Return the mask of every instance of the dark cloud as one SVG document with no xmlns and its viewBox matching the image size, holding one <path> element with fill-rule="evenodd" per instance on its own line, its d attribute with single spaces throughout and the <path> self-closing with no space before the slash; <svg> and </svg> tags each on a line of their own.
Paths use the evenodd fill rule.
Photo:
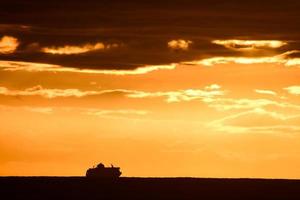
<svg viewBox="0 0 300 200">
<path fill-rule="evenodd" d="M 6 55 L 0 55 L 0 59 L 52 63 L 71 67 L 109 69 L 131 69 L 142 65 L 163 64 L 196 59 L 210 55 L 237 55 L 238 53 L 210 43 L 212 39 L 238 38 L 243 39 L 273 39 L 298 41 L 300 36 L 299 17 L 300 1 L 278 1 L 274 0 L 258 1 L 209 0 L 199 1 L 189 0 L 155 1 L 123 1 L 119 0 L 85 1 L 74 0 L 70 1 L 48 1 L 28 0 L 24 1 L 18 0 L 2 0 L 0 8 L 0 36 L 9 35 L 16 37 L 21 41 L 20 45 L 14 54 Z M 113 43 L 124 44 L 119 47 L 106 51 L 96 51 L 74 55 L 51 55 L 39 52 L 41 47 L 72 45 L 80 45 L 98 42 L 109 44 Z M 172 51 L 167 47 L 167 42 L 174 39 L 182 39 L 194 41 L 188 51 Z M 296 41 L 292 46 L 296 50 L 299 46 Z"/>
</svg>

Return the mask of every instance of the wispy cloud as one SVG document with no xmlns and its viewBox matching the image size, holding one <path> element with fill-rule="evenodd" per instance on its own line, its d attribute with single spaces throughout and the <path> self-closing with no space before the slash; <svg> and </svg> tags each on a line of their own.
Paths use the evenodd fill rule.
<svg viewBox="0 0 300 200">
<path fill-rule="evenodd" d="M 216 120 L 209 124 L 209 126 L 219 131 L 223 131 L 227 132 L 236 133 L 278 133 L 295 132 L 300 130 L 299 121 L 300 123 L 300 115 L 287 115 L 268 110 L 261 108 L 256 108 L 251 110 L 230 115 L 218 120 Z"/>
<path fill-rule="evenodd" d="M 0 40 L 0 54 L 8 54 L 12 53 L 16 50 L 19 45 L 18 39 L 14 37 L 8 36 L 3 36 Z"/>
<path fill-rule="evenodd" d="M 172 40 L 168 42 L 168 47 L 175 50 L 188 50 L 190 45 L 191 43 L 192 45 L 192 41 L 188 40 L 179 39 L 177 40 Z"/>
<path fill-rule="evenodd" d="M 221 45 L 229 49 L 241 51 L 246 50 L 251 50 L 263 48 L 279 48 L 285 45 L 287 45 L 287 42 L 278 40 L 239 40 L 234 39 L 230 40 L 213 40 L 212 43 L 219 45 Z"/>
<path fill-rule="evenodd" d="M 102 117 L 113 117 L 111 116 L 119 117 L 117 116 L 123 117 L 138 116 L 142 116 L 146 115 L 150 113 L 148 110 L 130 109 L 103 109 L 87 107 L 50 107 L 44 106 L 46 107 L 28 106 L 18 106 L 0 105 L 0 110 L 5 111 L 13 112 L 17 111 L 21 111 L 34 113 L 45 114 L 49 115 L 50 114 L 64 113 L 75 112 L 79 114 L 86 115 Z"/>
<path fill-rule="evenodd" d="M 210 85 L 205 87 L 206 90 L 217 90 L 221 89 L 221 86 L 217 84 L 212 84 Z"/>
<path fill-rule="evenodd" d="M 96 116 L 113 115 L 146 115 L 150 112 L 146 110 L 124 109 L 118 110 L 107 110 L 91 109 L 87 111 L 86 114 Z"/>
<path fill-rule="evenodd" d="M 265 98 L 234 98 L 221 97 L 217 98 L 211 98 L 210 101 L 206 101 L 209 107 L 215 108 L 219 111 L 241 110 L 250 110 L 258 108 L 270 107 L 285 108 L 289 108 L 295 110 L 300 111 L 300 105 L 292 103 L 287 102 L 281 99 L 280 97 L 280 100 L 273 100 Z"/>
<path fill-rule="evenodd" d="M 300 95 L 300 86 L 291 86 L 283 89 L 287 90 L 290 94 L 296 95 Z"/>
<path fill-rule="evenodd" d="M 285 120 L 289 118 L 285 115 L 277 113 L 272 111 L 268 111 L 262 108 L 254 108 L 254 109 L 236 114 L 235 114 L 228 116 L 225 117 L 220 120 L 214 121 L 217 122 L 223 122 L 236 119 L 239 119 L 246 116 L 250 119 L 249 121 L 253 120 L 254 119 L 252 115 L 252 117 L 248 117 L 248 115 L 256 114 L 257 115 L 266 115 L 275 119 L 281 120 Z"/>
<path fill-rule="evenodd" d="M 96 74 L 117 75 L 136 75 L 145 74 L 153 71 L 160 70 L 170 70 L 175 69 L 177 65 L 176 64 L 162 65 L 148 65 L 139 67 L 135 69 L 129 70 L 112 70 L 98 69 L 100 70 L 94 69 L 81 69 L 69 67 L 65 67 L 58 65 L 49 64 L 41 63 L 26 62 L 16 61 L 0 61 L 0 68 L 1 68 L 5 71 L 17 71 L 38 72 L 64 72 L 77 73 Z"/>
<path fill-rule="evenodd" d="M 81 46 L 67 45 L 60 47 L 45 47 L 41 49 L 42 52 L 52 54 L 58 54 L 63 55 L 63 54 L 67 55 L 74 54 L 80 54 L 88 52 L 97 50 L 101 50 L 115 48 L 119 46 L 118 44 L 110 44 L 104 45 L 106 44 L 102 43 L 98 42 L 100 43 L 90 44 L 89 43 Z"/>
<path fill-rule="evenodd" d="M 296 50 L 292 50 L 294 51 L 289 51 L 279 55 L 264 57 L 214 57 L 198 60 L 188 62 L 184 62 L 184 64 L 200 65 L 211 66 L 218 64 L 226 64 L 230 63 L 241 64 L 260 64 L 267 63 L 282 64 L 286 66 L 299 66 L 300 64 L 300 59 L 298 58 L 290 58 L 289 56 L 296 53 L 299 53 L 300 51 Z"/>
<path fill-rule="evenodd" d="M 101 95 L 113 93 L 119 93 L 129 98 L 150 98 L 165 97 L 168 103 L 174 102 L 189 101 L 197 99 L 202 99 L 208 101 L 213 97 L 220 96 L 224 95 L 225 91 L 220 90 L 220 88 L 216 88 L 216 85 L 209 86 L 202 90 L 200 89 L 191 89 L 172 91 L 163 91 L 151 92 L 135 90 L 117 89 L 100 90 L 84 91 L 77 89 L 59 89 L 53 88 L 55 89 L 44 88 L 39 85 L 33 87 L 22 90 L 12 90 L 5 87 L 0 87 L 0 95 L 13 96 L 39 96 L 50 99 L 60 97 L 77 97 L 77 98 L 94 95 Z"/>
<path fill-rule="evenodd" d="M 52 107 L 44 107 L 28 106 L 12 106 L 4 105 L 0 105 L 0 109 L 6 111 L 19 111 L 21 110 L 35 113 L 46 114 L 52 114 L 54 110 L 54 108 Z"/>
<path fill-rule="evenodd" d="M 271 90 L 267 90 L 255 89 L 254 91 L 259 94 L 271 95 L 276 96 L 277 94 L 277 93 Z"/>
<path fill-rule="evenodd" d="M 39 96 L 50 99 L 60 97 L 82 97 L 90 95 L 102 94 L 98 91 L 82 91 L 78 89 L 48 89 L 41 87 L 43 86 L 38 85 L 31 88 L 28 88 L 24 90 L 11 90 L 5 87 L 0 87 L 0 95 L 13 96 Z"/>
<path fill-rule="evenodd" d="M 52 114 L 53 112 L 53 108 L 51 107 L 25 107 L 25 111 L 26 110 L 33 112 L 44 114 Z"/>
<path fill-rule="evenodd" d="M 221 96 L 225 94 L 225 91 L 221 90 L 220 91 L 220 87 L 215 87 L 217 86 L 215 83 L 214 85 L 208 86 L 204 89 L 191 89 L 172 91 L 164 91 L 154 92 L 136 91 L 127 95 L 128 97 L 133 98 L 150 98 L 161 97 L 165 97 L 167 102 L 171 103 L 174 102 L 190 101 L 192 100 L 201 99 L 205 101 L 210 101 L 210 99 L 215 97 L 217 96 Z"/>
</svg>

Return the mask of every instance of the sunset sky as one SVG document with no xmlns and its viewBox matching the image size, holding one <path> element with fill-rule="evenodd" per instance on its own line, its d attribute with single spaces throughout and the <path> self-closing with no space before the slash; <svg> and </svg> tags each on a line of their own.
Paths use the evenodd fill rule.
<svg viewBox="0 0 300 200">
<path fill-rule="evenodd" d="M 270 0 L 262 1 L 206 0 L 202 1 L 183 0 L 147 1 L 129 0 L 73 1 L 3 0 L 0 4 L 0 176 L 78 176 L 85 175 L 86 169 L 100 162 L 120 166 L 124 176 L 197 177 L 255 177 L 278 178 L 300 178 L 300 1 L 282 1 Z"/>
</svg>

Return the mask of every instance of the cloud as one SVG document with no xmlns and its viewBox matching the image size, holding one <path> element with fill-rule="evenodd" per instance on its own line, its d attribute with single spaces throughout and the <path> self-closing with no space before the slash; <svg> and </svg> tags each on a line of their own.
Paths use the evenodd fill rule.
<svg viewBox="0 0 300 200">
<path fill-rule="evenodd" d="M 224 117 L 220 119 L 214 121 L 208 124 L 208 126 L 218 131 L 234 133 L 295 133 L 300 131 L 300 105 L 287 102 L 283 101 L 282 100 L 278 101 L 267 99 L 228 98 L 224 97 L 218 97 L 216 98 L 212 98 L 211 101 L 207 102 L 208 106 L 216 109 L 223 112 L 230 113 Z M 274 95 L 273 91 L 265 90 L 258 90 L 263 94 Z"/>
<path fill-rule="evenodd" d="M 203 90 L 199 89 L 191 89 L 172 91 L 165 91 L 151 92 L 135 90 L 117 89 L 100 90 L 98 91 L 95 90 L 91 91 L 84 91 L 77 89 L 48 89 L 38 85 L 33 87 L 22 90 L 11 90 L 5 87 L 0 87 L 0 95 L 13 96 L 40 96 L 46 98 L 51 99 L 59 97 L 77 97 L 77 98 L 94 95 L 101 95 L 113 93 L 120 93 L 129 98 L 150 98 L 165 97 L 167 102 L 172 103 L 170 102 L 192 101 L 190 100 L 202 99 L 208 101 L 213 97 L 225 95 L 223 94 L 226 92 L 218 89 L 213 89 L 209 86 L 207 87 L 211 89 L 204 88 Z"/>
<path fill-rule="evenodd" d="M 70 112 L 78 112 L 76 113 L 87 115 L 101 117 L 110 117 L 117 116 L 121 117 L 142 116 L 146 115 L 150 113 L 148 110 L 126 109 L 102 109 L 94 108 L 86 107 L 88 108 L 76 107 L 49 107 L 23 106 L 18 106 L 0 105 L 0 110 L 5 111 L 11 112 L 22 111 L 36 113 L 50 115 L 50 114 Z"/>
<path fill-rule="evenodd" d="M 207 55 L 219 56 L 238 55 L 234 51 L 211 43 L 212 38 L 250 38 L 254 41 L 273 41 L 277 38 L 283 38 L 288 41 L 294 41 L 288 46 L 282 46 L 285 48 L 298 48 L 300 31 L 294 22 L 298 22 L 300 18 L 298 14 L 299 4 L 291 6 L 282 3 L 271 6 L 267 3 L 244 3 L 237 6 L 229 1 L 217 8 L 208 1 L 202 2 L 190 1 L 184 5 L 177 0 L 171 5 L 164 2 L 154 2 L 160 9 L 160 14 L 145 3 L 136 4 L 123 2 L 116 4 L 107 0 L 106 4 L 115 9 L 107 9 L 99 2 L 94 2 L 88 5 L 83 2 L 76 1 L 76 4 L 63 5 L 63 8 L 51 7 L 51 3 L 21 3 L 14 1 L 2 6 L 5 24 L 2 33 L 19 38 L 22 43 L 17 54 L 0 56 L 0 60 L 14 60 L 55 64 L 80 68 L 123 69 L 133 69 L 141 65 L 161 65 L 195 60 Z M 76 54 L 55 56 L 37 51 L 31 52 L 26 51 L 25 46 L 36 42 L 42 45 L 41 47 L 50 48 L 55 50 L 68 46 L 83 47 L 87 41 L 94 45 L 99 41 L 105 44 L 115 43 L 119 44 L 126 43 L 126 47 L 120 48 L 116 51 L 109 51 L 101 53 L 87 53 L 83 56 Z M 187 47 L 189 51 L 176 54 L 168 48 L 168 43 L 174 40 L 175 47 L 182 51 L 181 45 L 177 45 L 179 40 L 183 40 L 183 50 L 189 41 L 194 42 Z M 21 13 L 14 9 L 16 5 L 20 7 L 29 6 L 27 10 Z M 277 7 L 284 8 L 281 17 L 275 12 Z M 268 22 L 262 27 L 258 26 L 262 21 Z M 20 28 L 25 25 L 30 25 L 29 29 Z M 10 10 L 10 15 L 5 14 L 5 10 Z M 276 25 L 280 21 L 281 29 Z M 244 10 L 243 14 L 236 10 Z M 271 53 L 276 51 L 269 51 L 263 53 Z M 6 27 L 19 27 L 8 29 Z M 234 47 L 239 48 L 239 44 Z M 120 17 L 125 15 L 129 17 Z M 224 20 L 215 20 L 220 18 Z"/>
<path fill-rule="evenodd" d="M 217 121 L 218 122 L 222 122 L 226 124 L 232 125 L 234 124 L 240 126 L 261 126 L 263 123 L 263 126 L 272 125 L 277 124 L 279 120 L 280 121 L 286 120 L 290 117 L 285 116 L 285 115 L 270 111 L 268 111 L 262 108 L 255 108 L 255 109 L 248 111 L 228 116 L 222 119 Z M 270 120 L 269 119 L 272 119 L 271 123 L 270 121 L 266 124 L 266 120 Z M 256 116 L 254 118 L 253 114 L 254 115 Z"/>
<path fill-rule="evenodd" d="M 217 96 L 221 96 L 225 94 L 225 91 L 219 90 L 221 88 L 219 87 L 216 88 L 216 84 L 209 86 L 202 90 L 200 89 L 191 89 L 172 91 L 164 91 L 154 92 L 136 91 L 127 95 L 127 97 L 134 98 L 148 98 L 165 97 L 167 102 L 169 103 L 176 102 L 189 101 L 199 99 L 201 99 L 205 101 L 210 101 L 212 97 L 213 98 Z"/>
<path fill-rule="evenodd" d="M 236 99 L 232 98 L 213 98 L 215 99 L 210 99 L 209 103 L 208 101 L 209 106 L 214 108 L 220 111 L 236 110 L 240 110 L 242 109 L 246 110 L 258 108 L 262 108 L 268 106 L 273 106 L 281 108 L 289 108 L 300 111 L 300 105 L 285 102 L 272 100 L 268 99 L 256 99 L 240 98 Z"/>
<path fill-rule="evenodd" d="M 101 110 L 97 109 L 91 110 L 90 108 L 90 110 L 86 112 L 86 114 L 96 116 L 113 115 L 147 115 L 149 112 L 150 111 L 144 110 L 126 109 L 118 110 Z"/>
<path fill-rule="evenodd" d="M 168 47 L 175 50 L 188 50 L 190 45 L 190 44 L 194 43 L 193 42 L 189 40 L 177 39 L 179 40 L 172 40 L 168 42 Z"/>
<path fill-rule="evenodd" d="M 293 66 L 300 65 L 300 58 L 290 58 L 290 60 L 289 58 L 285 64 L 287 66 Z"/>
<path fill-rule="evenodd" d="M 160 70 L 171 70 L 176 68 L 176 64 L 162 65 L 148 65 L 139 67 L 135 69 L 129 70 L 108 70 L 102 69 L 104 70 L 98 69 L 100 70 L 94 69 L 81 69 L 69 67 L 65 67 L 58 65 L 49 64 L 41 63 L 28 62 L 14 61 L 1 61 L 0 59 L 0 68 L 3 68 L 4 71 L 17 71 L 38 72 L 64 72 L 77 73 L 96 74 L 117 75 L 136 75 L 145 74 L 153 71 Z"/>
<path fill-rule="evenodd" d="M 300 123 L 300 115 L 286 115 L 272 111 L 270 111 L 260 108 L 255 108 L 255 109 L 228 116 L 218 120 L 216 120 L 209 124 L 209 126 L 217 130 L 235 133 L 251 133 L 255 132 L 260 133 L 283 133 L 296 132 L 300 130 L 299 121 Z"/>
<path fill-rule="evenodd" d="M 300 86 L 291 86 L 283 89 L 286 90 L 291 94 L 296 95 L 300 95 Z"/>
<path fill-rule="evenodd" d="M 119 46 L 118 44 L 110 44 L 106 45 L 102 43 L 98 42 L 100 43 L 92 44 L 88 44 L 90 43 L 80 46 L 78 46 L 66 45 L 62 47 L 45 47 L 41 49 L 42 52 L 52 54 L 58 54 L 62 55 L 64 54 L 68 55 L 73 54 L 80 54 L 92 51 L 98 50 L 102 50 L 106 49 L 115 48 Z"/>
<path fill-rule="evenodd" d="M 265 90 L 255 89 L 254 91 L 259 94 L 263 94 L 276 96 L 278 94 L 276 92 L 269 90 Z"/>
<path fill-rule="evenodd" d="M 28 88 L 24 90 L 11 90 L 5 87 L 0 87 L 0 95 L 13 96 L 39 96 L 50 99 L 60 97 L 82 97 L 86 96 L 93 95 L 101 94 L 101 92 L 95 91 L 83 91 L 76 89 L 46 89 L 39 85 L 38 85 L 31 88 Z"/>
<path fill-rule="evenodd" d="M 0 109 L 6 111 L 21 111 L 19 110 L 27 111 L 35 113 L 46 114 L 52 114 L 54 110 L 54 108 L 50 107 L 40 107 L 24 106 L 16 106 L 18 107 L 4 105 L 0 105 Z"/>
<path fill-rule="evenodd" d="M 0 24 L 0 31 L 6 32 L 13 31 L 21 31 L 26 32 L 28 33 L 31 29 L 31 27 L 26 25 L 14 24 Z"/>
<path fill-rule="evenodd" d="M 287 45 L 287 42 L 276 40 L 238 40 L 232 39 L 234 40 L 213 40 L 212 43 L 214 44 L 221 45 L 229 49 L 240 51 L 249 50 L 253 50 L 263 48 L 279 48 L 285 45 Z"/>
<path fill-rule="evenodd" d="M 53 112 L 53 108 L 49 107 L 26 107 L 25 109 L 29 111 L 43 114 L 52 114 Z"/>
<path fill-rule="evenodd" d="M 208 90 L 217 90 L 221 88 L 221 86 L 217 84 L 211 84 L 213 85 L 206 86 L 205 89 Z"/>
<path fill-rule="evenodd" d="M 97 90 L 87 90 L 85 91 L 77 89 L 70 89 L 44 88 L 39 85 L 29 88 L 22 90 L 12 90 L 5 87 L 0 87 L 0 95 L 11 96 L 40 96 L 44 98 L 51 99 L 61 97 L 71 97 L 80 98 L 89 96 L 102 95 L 107 95 L 115 93 L 119 94 L 124 97 L 137 99 L 150 98 L 163 98 L 166 102 L 170 103 L 179 102 L 186 102 L 196 100 L 200 100 L 205 103 L 210 107 L 215 109 L 219 111 L 240 110 L 246 110 L 258 108 L 263 108 L 269 106 L 273 106 L 281 108 L 289 108 L 295 110 L 300 110 L 300 106 L 298 105 L 285 102 L 279 102 L 274 100 L 266 99 L 254 99 L 240 98 L 242 99 L 227 98 L 223 97 L 226 93 L 226 91 L 221 89 L 221 85 L 213 84 L 200 89 L 188 89 L 182 90 L 160 91 L 156 91 L 152 92 L 139 90 L 117 89 Z"/>
<path fill-rule="evenodd" d="M 8 54 L 12 53 L 16 50 L 19 45 L 18 39 L 10 36 L 3 36 L 0 40 L 0 54 Z"/>
<path fill-rule="evenodd" d="M 231 63 L 240 64 L 256 64 L 269 63 L 282 64 L 286 66 L 299 66 L 300 64 L 300 59 L 298 58 L 290 58 L 289 56 L 293 54 L 298 53 L 300 52 L 299 50 L 292 50 L 294 51 L 289 51 L 278 55 L 266 57 L 213 57 L 200 60 L 192 61 L 188 62 L 184 62 L 184 64 L 200 65 L 211 66 L 218 64 L 227 64 Z"/>
</svg>

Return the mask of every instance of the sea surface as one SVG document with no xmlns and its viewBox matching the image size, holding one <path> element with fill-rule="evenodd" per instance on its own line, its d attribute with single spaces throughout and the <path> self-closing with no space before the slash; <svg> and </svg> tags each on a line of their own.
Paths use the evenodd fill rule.
<svg viewBox="0 0 300 200">
<path fill-rule="evenodd" d="M 238 199 L 243 200 L 248 199 L 253 200 L 257 199 L 261 200 L 270 199 L 274 200 L 279 199 L 283 200 L 294 199 L 300 200 L 300 180 L 259 179 L 215 179 L 193 178 L 127 178 L 123 177 L 115 180 L 104 180 L 90 179 L 83 177 L 0 177 L 0 199 L 6 200 L 15 199 L 25 200 L 29 199 L 44 200 L 68 200 L 109 199 L 116 200 L 129 199 L 148 200 L 169 199 L 196 200 L 225 199 L 223 200 Z"/>
</svg>

